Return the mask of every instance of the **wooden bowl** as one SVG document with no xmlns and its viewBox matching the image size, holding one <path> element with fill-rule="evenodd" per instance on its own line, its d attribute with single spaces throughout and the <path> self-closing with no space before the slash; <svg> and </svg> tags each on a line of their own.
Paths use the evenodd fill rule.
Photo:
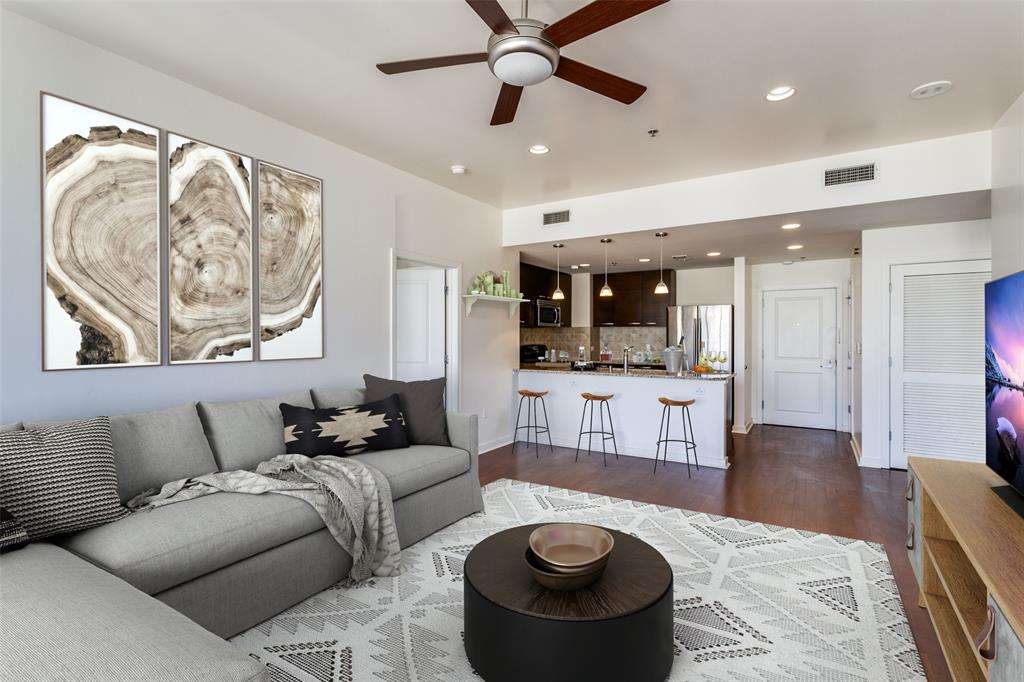
<svg viewBox="0 0 1024 682">
<path fill-rule="evenodd" d="M 532 549 L 528 547 L 525 551 L 525 561 L 535 580 L 542 586 L 548 589 L 559 591 L 573 591 L 587 587 L 600 579 L 605 569 L 606 561 L 585 571 L 572 574 L 567 574 L 550 572 L 540 565 L 537 558 Z"/>
<path fill-rule="evenodd" d="M 573 523 L 555 523 L 538 527 L 530 535 L 529 544 L 539 566 L 549 573 L 572 574 L 588 573 L 597 568 L 603 568 L 614 545 L 614 537 L 602 528 L 593 525 Z"/>
</svg>

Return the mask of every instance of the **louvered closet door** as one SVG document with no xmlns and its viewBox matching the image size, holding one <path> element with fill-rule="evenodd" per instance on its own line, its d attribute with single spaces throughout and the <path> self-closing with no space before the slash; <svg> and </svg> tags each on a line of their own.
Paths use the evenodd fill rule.
<svg viewBox="0 0 1024 682">
<path fill-rule="evenodd" d="M 990 260 L 967 261 L 894 266 L 891 271 L 890 414 L 890 464 L 892 468 L 906 469 L 908 455 L 983 462 L 985 456 L 984 337 L 984 285 L 990 278 Z"/>
</svg>

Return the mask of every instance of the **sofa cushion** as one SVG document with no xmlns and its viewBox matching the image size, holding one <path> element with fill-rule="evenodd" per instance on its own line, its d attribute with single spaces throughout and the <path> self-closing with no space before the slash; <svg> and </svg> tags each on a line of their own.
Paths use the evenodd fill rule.
<svg viewBox="0 0 1024 682">
<path fill-rule="evenodd" d="M 12 680 L 119 680 L 125 682 L 141 682 L 153 680 L 188 680 L 192 682 L 250 682 L 268 679 L 268 670 L 259 662 L 171 608 L 82 559 L 51 544 L 36 543 L 25 549 L 2 557 L 0 567 L 7 588 L 0 591 L 0 677 Z"/>
<path fill-rule="evenodd" d="M 366 452 L 352 457 L 381 471 L 388 480 L 392 490 L 392 497 L 396 500 L 457 476 L 469 470 L 471 465 L 469 453 L 457 448 L 432 445 L 413 445 L 408 448 L 378 452 Z"/>
<path fill-rule="evenodd" d="M 23 430 L 23 426 L 22 422 L 14 422 L 16 423 L 4 424 L 0 424 L 0 432 L 17 431 Z"/>
<path fill-rule="evenodd" d="M 369 374 L 364 374 L 367 401 L 376 401 L 393 394 L 399 394 L 410 442 L 415 444 L 449 446 L 450 442 L 447 433 L 444 398 L 446 381 L 443 377 L 437 379 L 407 382 L 380 378 Z"/>
<path fill-rule="evenodd" d="M 117 522 L 79 533 L 61 540 L 61 545 L 150 594 L 159 592 L 323 528 L 324 524 L 312 506 L 300 500 L 284 495 L 271 493 L 260 495 L 221 492 L 136 513 Z"/>
<path fill-rule="evenodd" d="M 0 432 L 0 470 L 4 473 L 0 488 L 0 505 L 16 517 L 24 527 L 30 540 L 71 532 L 115 521 L 128 513 L 117 496 L 117 482 L 109 420 L 106 416 L 32 430 Z"/>
<path fill-rule="evenodd" d="M 393 395 L 383 400 L 344 408 L 305 408 L 282 403 L 280 407 L 284 421 L 286 450 L 288 454 L 297 454 L 313 457 L 322 455 L 347 456 L 370 450 L 380 451 L 407 448 L 409 446 L 398 396 Z"/>
<path fill-rule="evenodd" d="M 111 431 L 118 477 L 118 491 L 122 500 L 127 500 L 144 491 L 159 487 L 168 482 L 198 476 L 218 470 L 194 402 L 158 411 L 110 417 Z"/>
<path fill-rule="evenodd" d="M 362 404 L 366 401 L 366 391 L 362 388 L 314 388 L 311 392 L 316 408 L 344 407 Z"/>
<path fill-rule="evenodd" d="M 260 463 L 285 452 L 282 416 L 279 405 L 283 403 L 305 407 L 314 407 L 309 390 L 302 390 L 273 398 L 235 402 L 200 402 L 197 407 L 217 464 L 222 471 L 243 469 L 252 470 Z"/>
</svg>

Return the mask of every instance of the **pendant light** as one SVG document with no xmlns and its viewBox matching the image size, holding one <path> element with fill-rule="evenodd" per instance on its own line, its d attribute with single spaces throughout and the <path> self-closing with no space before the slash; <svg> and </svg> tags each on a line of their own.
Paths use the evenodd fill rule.
<svg viewBox="0 0 1024 682">
<path fill-rule="evenodd" d="M 552 300 L 564 300 L 565 296 L 563 292 L 560 288 L 560 249 L 564 247 L 564 244 L 560 243 L 556 243 L 552 245 L 556 250 L 556 287 L 552 295 Z"/>
<path fill-rule="evenodd" d="M 605 275 L 604 284 L 599 293 L 599 297 L 609 297 L 613 296 L 612 290 L 608 283 L 608 252 L 607 254 L 608 247 L 607 245 L 613 241 L 611 238 L 603 238 L 599 241 L 604 245 Z"/>
<path fill-rule="evenodd" d="M 659 238 L 659 281 L 654 290 L 655 295 L 664 295 L 669 293 L 669 289 L 663 278 L 663 242 L 663 238 L 667 236 L 667 232 L 662 231 L 655 234 L 655 237 Z"/>
</svg>

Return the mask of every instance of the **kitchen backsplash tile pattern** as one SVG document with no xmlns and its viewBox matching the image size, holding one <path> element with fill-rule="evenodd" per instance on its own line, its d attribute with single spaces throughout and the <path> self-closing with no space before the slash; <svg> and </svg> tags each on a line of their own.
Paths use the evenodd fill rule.
<svg viewBox="0 0 1024 682">
<path fill-rule="evenodd" d="M 592 329 L 588 327 L 539 327 L 537 328 L 520 328 L 520 344 L 542 344 L 548 347 L 569 352 L 571 360 L 576 360 L 578 346 L 584 346 L 588 351 L 588 357 L 591 344 Z M 596 348 L 594 357 L 596 358 Z"/>
<path fill-rule="evenodd" d="M 520 344 L 542 344 L 548 347 L 569 352 L 571 360 L 576 360 L 578 346 L 584 346 L 588 351 L 588 359 L 598 360 L 601 347 L 608 346 L 614 361 L 622 361 L 622 347 L 633 346 L 635 351 L 643 351 L 650 344 L 654 357 L 659 359 L 666 343 L 666 327 L 634 327 L 601 327 L 597 328 L 577 327 L 554 327 L 520 328 Z"/>
<path fill-rule="evenodd" d="M 654 357 L 660 358 L 666 342 L 666 327 L 629 327 L 602 327 L 598 328 L 599 337 L 595 354 L 599 353 L 601 348 L 607 346 L 611 352 L 613 361 L 622 361 L 622 350 L 624 346 L 632 346 L 635 352 L 644 350 L 649 343 Z"/>
</svg>

